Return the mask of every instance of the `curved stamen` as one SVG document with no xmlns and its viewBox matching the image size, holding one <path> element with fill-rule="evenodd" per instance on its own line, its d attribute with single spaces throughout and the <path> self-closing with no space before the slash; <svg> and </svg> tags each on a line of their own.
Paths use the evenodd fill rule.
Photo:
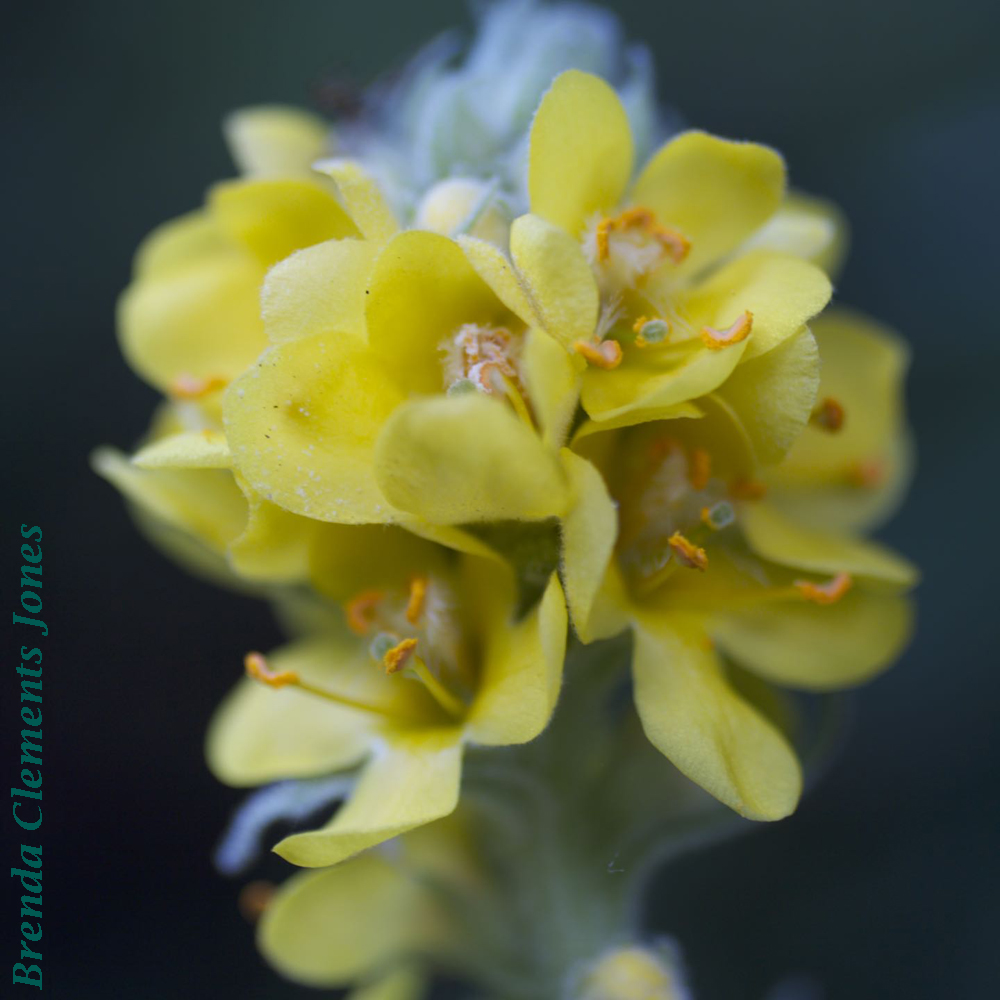
<svg viewBox="0 0 1000 1000">
<path fill-rule="evenodd" d="M 738 319 L 733 322 L 730 327 L 722 330 L 707 326 L 703 327 L 700 332 L 700 336 L 705 346 L 712 350 L 719 350 L 736 344 L 746 339 L 752 331 L 753 315 L 750 311 L 744 311 Z"/>
</svg>

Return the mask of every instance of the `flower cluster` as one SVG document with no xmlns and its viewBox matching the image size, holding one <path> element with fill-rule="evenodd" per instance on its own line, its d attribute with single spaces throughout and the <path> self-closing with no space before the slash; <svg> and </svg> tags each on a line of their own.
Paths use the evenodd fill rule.
<svg viewBox="0 0 1000 1000">
<path fill-rule="evenodd" d="M 637 79 L 646 61 L 632 53 L 615 88 L 598 75 L 523 55 L 522 88 L 501 91 L 503 128 L 482 108 L 483 63 L 504 60 L 512 41 L 496 25 L 461 74 L 426 56 L 382 110 L 392 129 L 347 129 L 345 154 L 325 125 L 300 111 L 268 107 L 237 113 L 225 128 L 241 177 L 214 186 L 203 208 L 154 232 L 142 247 L 120 310 L 121 345 L 134 370 L 166 396 L 146 442 L 130 457 L 104 449 L 95 464 L 128 497 L 149 534 L 196 570 L 273 597 L 298 636 L 281 650 L 247 653 L 245 677 L 217 713 L 208 738 L 209 763 L 222 781 L 241 786 L 350 773 L 346 802 L 325 825 L 288 835 L 274 849 L 293 864 L 325 870 L 293 879 L 268 909 L 261 941 L 279 968 L 317 984 L 364 979 L 397 954 L 439 949 L 455 939 L 426 884 L 474 885 L 482 878 L 462 815 L 463 759 L 509 761 L 497 748 L 529 744 L 573 706 L 560 687 L 592 683 L 566 651 L 628 635 L 635 709 L 646 739 L 684 775 L 745 818 L 774 821 L 793 812 L 803 787 L 793 717 L 776 687 L 819 693 L 865 681 L 893 661 L 910 632 L 911 565 L 862 535 L 890 513 L 908 481 L 909 450 L 900 397 L 906 350 L 891 332 L 829 303 L 844 227 L 829 205 L 787 191 L 784 160 L 772 148 L 685 130 L 643 160 L 638 155 L 652 129 Z M 681 996 L 669 964 L 624 951 L 578 976 L 581 997 Z M 412 964 L 393 964 L 371 997 L 417 996 L 423 976 Z M 433 138 L 406 175 L 403 118 Z M 403 862 L 363 851 L 403 834 Z M 333 921 L 352 931 L 336 949 L 322 929 Z M 431 77 L 440 99 L 415 108 Z"/>
</svg>

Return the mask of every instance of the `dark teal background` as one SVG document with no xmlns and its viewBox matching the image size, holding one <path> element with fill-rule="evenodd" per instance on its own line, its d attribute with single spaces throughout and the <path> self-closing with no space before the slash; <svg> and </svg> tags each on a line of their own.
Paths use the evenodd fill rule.
<svg viewBox="0 0 1000 1000">
<path fill-rule="evenodd" d="M 0 50 L 4 456 L 3 597 L 10 606 L 16 591 L 16 526 L 24 521 L 44 526 L 45 615 L 52 627 L 45 667 L 45 988 L 53 998 L 277 998 L 311 995 L 282 983 L 262 965 L 234 905 L 236 887 L 212 873 L 208 852 L 237 797 L 213 783 L 201 761 L 201 737 L 212 707 L 239 673 L 241 652 L 278 640 L 262 608 L 190 579 L 147 550 L 127 521 L 118 497 L 88 470 L 86 453 L 99 442 L 128 446 L 144 429 L 155 396 L 126 370 L 114 343 L 113 308 L 138 240 L 156 223 L 197 205 L 208 183 L 230 172 L 217 125 L 228 109 L 259 101 L 309 102 L 314 83 L 329 71 L 365 82 L 438 30 L 467 19 L 463 3 L 188 0 L 5 5 Z M 795 185 L 837 199 L 853 222 L 853 251 L 836 295 L 901 329 L 915 348 L 909 395 L 921 458 L 912 498 L 884 536 L 924 566 L 919 634 L 900 666 L 855 697 L 853 732 L 831 772 L 791 820 L 687 860 L 662 876 L 650 905 L 654 928 L 677 936 L 686 950 L 699 1000 L 760 1000 L 767 987 L 788 974 L 807 974 L 824 985 L 826 1000 L 947 1000 L 996 996 L 1000 973 L 998 659 L 997 437 L 998 419 L 997 179 L 1000 175 L 1000 20 L 996 3 L 881 0 L 647 3 L 616 3 L 631 36 L 650 44 L 658 61 L 661 97 L 701 128 L 772 143 L 784 151 Z M 0 966 L 16 961 L 16 901 L 0 907 Z M 5 731 L 14 715 L 11 677 L 0 681 Z M 17 847 L 12 821 L 0 821 L 7 855 Z M 4 743 L 3 763 L 13 779 L 17 754 Z M 13 669 L 14 639 L 3 646 L 4 671 Z"/>
</svg>

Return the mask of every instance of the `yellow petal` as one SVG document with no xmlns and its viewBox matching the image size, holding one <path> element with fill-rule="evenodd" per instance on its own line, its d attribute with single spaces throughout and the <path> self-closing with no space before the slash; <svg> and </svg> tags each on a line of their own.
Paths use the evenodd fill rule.
<svg viewBox="0 0 1000 1000">
<path fill-rule="evenodd" d="M 406 386 L 413 392 L 436 393 L 445 389 L 441 349 L 464 324 L 491 324 L 506 319 L 507 311 L 470 264 L 456 242 L 446 237 L 424 231 L 406 231 L 393 238 L 377 258 L 369 287 L 367 319 L 370 346 L 399 384 Z"/>
<path fill-rule="evenodd" d="M 753 317 L 744 360 L 766 353 L 794 335 L 828 303 L 832 290 L 829 279 L 819 268 L 802 260 L 769 251 L 755 251 L 726 264 L 690 292 L 683 307 L 694 325 L 726 329 L 743 311 L 749 311 Z M 730 347 L 713 353 L 727 354 L 736 348 Z"/>
<path fill-rule="evenodd" d="M 895 509 L 908 485 L 912 472 L 912 447 L 906 430 L 902 389 L 909 355 L 905 344 L 898 336 L 864 317 L 839 308 L 819 317 L 812 325 L 820 350 L 822 362 L 819 397 L 836 399 L 846 413 L 842 427 L 834 434 L 809 425 L 782 464 L 769 473 L 770 499 L 783 510 L 805 523 L 840 530 L 868 529 L 881 522 Z M 870 483 L 860 474 L 870 469 Z"/>
<path fill-rule="evenodd" d="M 551 447 L 557 447 L 561 444 L 576 413 L 580 388 L 580 372 L 572 357 L 557 341 L 541 330 L 534 329 L 527 331 L 521 360 L 521 368 L 527 393 L 545 441 Z"/>
<path fill-rule="evenodd" d="M 567 348 L 580 339 L 590 339 L 596 327 L 599 309 L 599 293 L 592 271 L 578 242 L 563 229 L 535 215 L 525 215 L 515 220 L 511 228 L 511 257 L 529 297 L 540 317 L 543 329 Z"/>
<path fill-rule="evenodd" d="M 405 587 L 414 575 L 427 575 L 444 569 L 446 553 L 430 542 L 398 527 L 387 525 L 352 525 L 326 524 L 316 538 L 311 553 L 310 574 L 313 585 L 318 591 L 339 604 L 367 590 L 391 590 Z"/>
<path fill-rule="evenodd" d="M 590 367 L 583 374 L 581 401 L 588 415 L 599 423 L 609 422 L 609 426 L 619 426 L 659 419 L 658 415 L 679 405 L 712 392 L 730 376 L 746 350 L 749 339 L 722 350 L 709 350 L 698 341 L 663 346 L 634 358 L 628 356 L 617 369 L 606 371 Z"/>
<path fill-rule="evenodd" d="M 238 476 L 237 482 L 247 499 L 247 523 L 242 533 L 229 544 L 228 553 L 230 565 L 243 577 L 269 582 L 302 582 L 308 578 L 311 550 L 320 526 L 314 521 L 291 513 L 264 499 Z"/>
<path fill-rule="evenodd" d="M 559 463 L 534 432 L 504 404 L 475 392 L 458 396 L 417 399 L 401 405 L 388 420 L 376 449 L 376 479 L 392 505 L 440 525 L 511 519 L 535 520 L 562 514 L 567 502 L 567 488 Z"/>
<path fill-rule="evenodd" d="M 348 708 L 291 686 L 274 689 L 244 677 L 223 701 L 211 721 L 206 740 L 207 764 L 218 779 L 230 785 L 244 787 L 281 779 L 313 777 L 355 766 L 367 755 L 374 736 L 376 716 Z M 392 705 L 399 694 L 371 661 L 363 642 L 329 638 L 293 643 L 268 655 L 268 665 L 275 671 L 292 670 L 306 681 L 351 697 Z"/>
<path fill-rule="evenodd" d="M 764 463 L 779 462 L 795 442 L 808 422 L 814 406 L 819 385 L 820 359 L 815 339 L 808 328 L 804 328 L 772 350 L 739 365 L 718 391 L 719 395 L 736 413 L 753 444 L 757 458 Z"/>
<path fill-rule="evenodd" d="M 417 965 L 396 968 L 384 976 L 348 994 L 346 1000 L 419 1000 L 426 996 L 430 985 L 427 974 Z"/>
<path fill-rule="evenodd" d="M 721 615 L 711 626 L 712 635 L 729 656 L 770 681 L 807 690 L 825 691 L 863 683 L 890 665 L 897 657 L 911 635 L 913 615 L 911 605 L 905 598 L 871 594 L 855 588 L 837 603 L 822 607 L 811 604 L 793 604 L 757 607 L 751 612 Z"/>
<path fill-rule="evenodd" d="M 245 247 L 265 266 L 270 266 L 297 250 L 331 239 L 358 235 L 357 229 L 329 190 L 315 180 L 286 178 L 282 179 L 267 178 L 263 179 L 226 181 L 214 186 L 209 195 L 209 211 L 222 229 L 232 240 Z"/>
<path fill-rule="evenodd" d="M 794 811 L 801 793 L 802 777 L 795 755 L 783 736 L 731 688 L 699 622 L 684 617 L 660 618 L 644 617 L 636 628 L 633 661 L 636 706 L 648 739 L 688 777 L 745 817 L 757 820 L 779 820 Z"/>
<path fill-rule="evenodd" d="M 503 304 L 529 326 L 542 326 L 542 319 L 535 305 L 530 298 L 523 279 L 506 254 L 496 245 L 486 240 L 466 235 L 458 235 L 456 240 L 470 264 Z"/>
<path fill-rule="evenodd" d="M 267 177 L 295 175 L 309 172 L 312 163 L 325 151 L 328 142 L 329 126 L 316 116 L 297 108 L 278 105 L 263 105 L 241 109 L 227 116 L 223 123 L 223 131 L 232 158 L 238 170 L 245 175 Z"/>
<path fill-rule="evenodd" d="M 320 335 L 279 344 L 264 353 L 255 367 L 227 389 L 224 408 L 226 432 L 237 468 L 259 494 L 290 511 L 312 518 L 349 523 L 382 522 L 393 519 L 391 510 L 375 482 L 373 464 L 375 442 L 383 424 L 403 397 L 371 354 L 352 338 Z"/>
<path fill-rule="evenodd" d="M 784 195 L 785 169 L 781 156 L 770 148 L 752 143 L 730 141 L 692 130 L 671 139 L 650 160 L 636 182 L 631 197 L 633 204 L 652 209 L 660 223 L 680 231 L 692 244 L 682 268 L 692 274 L 715 262 L 736 248 L 776 211 Z"/>
<path fill-rule="evenodd" d="M 133 455 L 132 462 L 137 467 L 146 469 L 163 468 L 230 468 L 231 457 L 225 437 L 220 431 L 206 430 L 176 433 L 156 440 L 142 448 Z"/>
<path fill-rule="evenodd" d="M 470 740 L 484 745 L 506 745 L 531 741 L 544 730 L 553 712 L 559 693 L 566 642 L 567 619 L 565 601 L 558 577 L 553 574 L 540 602 L 520 621 L 511 623 L 515 595 L 512 589 L 506 594 L 493 584 L 497 571 L 486 563 L 489 581 L 487 618 L 481 623 L 485 633 L 482 668 L 477 694 L 467 719 L 467 733 Z"/>
<path fill-rule="evenodd" d="M 261 296 L 261 311 L 269 341 L 278 343 L 322 333 L 350 334 L 362 341 L 365 337 L 365 313 L 368 282 L 379 246 L 371 241 L 352 239 L 335 239 L 297 251 L 271 268 L 265 279 Z"/>
<path fill-rule="evenodd" d="M 126 456 L 111 448 L 103 448 L 94 453 L 93 462 L 96 471 L 115 486 L 129 500 L 161 521 L 189 534 L 216 551 L 224 551 L 229 542 L 242 532 L 246 518 L 246 503 L 230 472 L 222 469 L 168 468 L 142 469 L 130 462 Z"/>
<path fill-rule="evenodd" d="M 258 929 L 258 943 L 266 960 L 287 978 L 312 986 L 349 986 L 376 973 L 380 989 L 393 977 L 381 978 L 383 968 L 435 943 L 444 931 L 444 919 L 430 891 L 391 858 L 372 852 L 342 865 L 319 872 L 300 873 L 283 885 L 265 910 Z M 420 995 L 405 992 L 369 994 L 386 1000 Z"/>
<path fill-rule="evenodd" d="M 766 501 L 744 505 L 740 512 L 739 520 L 748 544 L 759 556 L 779 564 L 817 574 L 832 575 L 843 572 L 853 576 L 881 582 L 894 587 L 910 587 L 917 581 L 917 571 L 911 563 L 874 541 L 861 540 L 801 526 L 783 515 Z"/>
<path fill-rule="evenodd" d="M 265 269 L 245 251 L 222 240 L 217 245 L 212 237 L 202 241 L 203 231 L 184 234 L 175 231 L 160 240 L 160 230 L 152 235 L 137 264 L 139 275 L 119 299 L 117 316 L 121 348 L 129 364 L 152 385 L 166 393 L 180 376 L 229 380 L 246 370 L 266 344 L 257 300 Z"/>
<path fill-rule="evenodd" d="M 598 77 L 574 69 L 559 75 L 542 99 L 531 129 L 529 154 L 528 185 L 532 212 L 576 235 L 593 213 L 612 209 L 621 199 L 632 170 L 633 142 L 628 118 L 614 90 Z"/>
<path fill-rule="evenodd" d="M 319 830 L 291 835 L 279 843 L 274 851 L 290 862 L 305 867 L 319 867 L 336 864 L 355 854 L 416 827 L 450 814 L 457 806 L 461 771 L 461 731 L 457 728 L 412 730 L 398 733 L 378 748 L 373 758 L 366 766 L 350 799 L 328 824 Z"/>
<path fill-rule="evenodd" d="M 576 430 L 572 439 L 573 448 L 582 441 L 596 434 L 632 426 L 640 423 L 678 419 L 697 419 L 704 415 L 702 408 L 691 402 L 685 402 L 663 407 L 644 407 L 634 410 L 628 410 L 615 417 L 599 421 L 591 420 L 584 420 Z"/>
<path fill-rule="evenodd" d="M 134 276 L 143 278 L 161 276 L 175 268 L 187 268 L 196 262 L 207 261 L 219 254 L 226 254 L 234 249 L 231 242 L 205 209 L 199 209 L 163 223 L 145 237 L 136 252 L 134 263 Z"/>
<path fill-rule="evenodd" d="M 778 211 L 742 245 L 741 253 L 759 249 L 773 250 L 801 258 L 817 265 L 833 278 L 838 274 L 847 251 L 848 225 L 844 216 L 832 202 L 795 192 L 788 194 Z"/>
<path fill-rule="evenodd" d="M 397 221 L 374 178 L 357 162 L 345 159 L 328 159 L 315 164 L 315 169 L 334 180 L 342 204 L 362 235 L 367 239 L 379 242 L 389 239 L 399 228 Z"/>
<path fill-rule="evenodd" d="M 563 548 L 562 573 L 567 600 L 575 631 L 585 643 L 591 641 L 590 620 L 594 605 L 608 572 L 618 531 L 617 509 L 599 472 L 590 462 L 564 448 L 562 456 L 572 491 L 571 506 L 562 524 Z"/>
</svg>

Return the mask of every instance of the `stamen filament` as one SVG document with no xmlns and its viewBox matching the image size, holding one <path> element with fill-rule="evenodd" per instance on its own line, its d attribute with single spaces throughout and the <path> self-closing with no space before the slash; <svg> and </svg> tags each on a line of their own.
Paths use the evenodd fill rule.
<svg viewBox="0 0 1000 1000">
<path fill-rule="evenodd" d="M 413 672 L 440 706 L 451 715 L 458 717 L 464 716 L 466 709 L 466 705 L 434 676 L 421 657 L 413 656 L 410 665 Z"/>
<path fill-rule="evenodd" d="M 245 657 L 244 664 L 246 672 L 250 677 L 269 687 L 276 688 L 292 686 L 341 706 L 397 720 L 403 717 L 386 707 L 329 691 L 302 680 L 296 672 L 287 670 L 277 672 L 270 670 L 265 657 L 258 652 L 251 652 Z"/>
</svg>

